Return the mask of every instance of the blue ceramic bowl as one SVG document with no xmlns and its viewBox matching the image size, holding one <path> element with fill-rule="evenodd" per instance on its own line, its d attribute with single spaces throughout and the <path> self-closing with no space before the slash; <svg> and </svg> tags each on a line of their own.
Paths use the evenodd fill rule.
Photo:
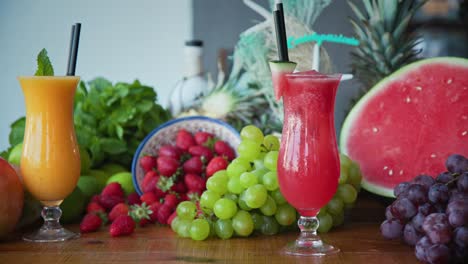
<svg viewBox="0 0 468 264">
<path fill-rule="evenodd" d="M 158 149 L 162 146 L 168 144 L 175 145 L 175 140 L 177 132 L 181 129 L 185 129 L 193 134 L 198 131 L 205 131 L 213 134 L 218 138 L 227 142 L 233 149 L 237 149 L 237 147 L 240 142 L 240 136 L 238 131 L 228 124 L 220 120 L 202 116 L 192 116 L 171 120 L 161 125 L 148 134 L 140 144 L 133 158 L 132 167 L 132 171 L 133 183 L 136 191 L 141 195 L 143 194 L 141 186 L 144 176 L 144 172 L 139 163 L 140 158 L 147 155 L 156 156 Z"/>
</svg>

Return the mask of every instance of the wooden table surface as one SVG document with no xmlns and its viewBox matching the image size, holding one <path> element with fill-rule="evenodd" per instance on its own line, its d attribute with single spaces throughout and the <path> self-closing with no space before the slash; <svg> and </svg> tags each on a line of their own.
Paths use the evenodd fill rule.
<svg viewBox="0 0 468 264">
<path fill-rule="evenodd" d="M 18 236 L 12 241 L 0 243 L 0 263 L 11 263 L 15 264 L 26 263 L 90 263 L 215 263 L 343 263 L 350 264 L 354 263 L 378 264 L 417 263 L 413 249 L 398 241 L 392 241 L 384 240 L 380 234 L 379 227 L 384 211 L 383 205 L 366 197 L 360 199 L 350 218 L 345 225 L 320 236 L 326 241 L 342 249 L 339 254 L 320 258 L 314 257 L 294 257 L 280 254 L 281 248 L 288 242 L 294 240 L 297 235 L 296 231 L 272 236 L 264 236 L 260 235 L 247 238 L 234 238 L 227 240 L 222 240 L 213 238 L 205 241 L 195 241 L 178 237 L 167 227 L 158 226 L 142 228 L 138 228 L 135 233 L 128 237 L 111 238 L 106 229 L 96 233 L 86 234 L 78 239 L 61 243 L 29 243 L 21 241 Z M 76 231 L 79 227 L 75 225 L 68 228 Z"/>
</svg>

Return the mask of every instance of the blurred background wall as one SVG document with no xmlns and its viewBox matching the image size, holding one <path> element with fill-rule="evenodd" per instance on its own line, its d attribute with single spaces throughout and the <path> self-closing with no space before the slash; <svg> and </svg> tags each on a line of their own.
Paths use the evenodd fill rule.
<svg viewBox="0 0 468 264">
<path fill-rule="evenodd" d="M 22 92 L 16 79 L 17 75 L 33 75 L 36 69 L 36 56 L 42 48 L 46 48 L 53 64 L 56 75 L 65 75 L 71 27 L 74 22 L 81 22 L 82 26 L 76 74 L 88 81 L 100 75 L 110 80 L 132 82 L 136 77 L 143 83 L 155 87 L 160 98 L 165 98 L 183 70 L 183 55 L 181 51 L 185 40 L 192 37 L 192 0 L 163 1 L 159 0 L 140 0 L 136 1 L 120 0 L 45 0 L 41 1 L 21 0 L 0 0 L 0 151 L 9 147 L 8 141 L 9 125 L 25 113 Z"/>
<path fill-rule="evenodd" d="M 114 82 L 121 81 L 130 82 L 137 78 L 143 83 L 155 87 L 159 97 L 159 103 L 166 105 L 167 96 L 174 85 L 182 76 L 184 71 L 184 56 L 182 51 L 185 40 L 195 38 L 203 40 L 205 47 L 204 66 L 215 77 L 217 72 L 216 67 L 217 52 L 221 49 L 232 50 L 239 38 L 239 34 L 256 23 L 262 21 L 261 17 L 245 5 L 242 0 L 179 0 L 175 1 L 149 0 L 130 1 L 126 0 L 45 0 L 41 1 L 15 0 L 0 0 L 0 151 L 8 147 L 9 124 L 24 114 L 23 98 L 16 75 L 33 75 L 36 67 L 35 57 L 42 48 L 47 48 L 57 75 L 65 74 L 71 25 L 76 22 L 83 22 L 77 70 L 82 79 L 88 81 L 98 76 L 102 76 Z M 342 34 L 348 36 L 353 34 L 348 20 L 352 13 L 345 0 L 334 0 L 323 12 L 312 29 L 320 33 Z M 351 99 L 358 93 L 359 83 L 353 80 L 342 83 L 339 90 L 336 103 L 336 127 L 339 132 Z M 337 72 L 345 73 L 350 71 L 350 47 L 341 45 L 327 43 L 325 47 L 330 55 Z M 430 34 L 421 32 L 434 39 L 437 35 L 440 43 L 449 38 L 441 33 L 455 28 L 449 24 L 435 23 L 433 28 L 425 28 Z M 438 5 L 433 8 L 428 5 L 426 9 L 439 12 L 441 1 L 447 6 L 453 5 L 457 0 L 430 1 Z M 265 8 L 269 0 L 255 0 Z M 468 11 L 465 10 L 465 19 L 468 19 Z M 451 47 L 444 50 L 455 50 Z M 456 44 L 461 41 L 451 41 Z"/>
</svg>

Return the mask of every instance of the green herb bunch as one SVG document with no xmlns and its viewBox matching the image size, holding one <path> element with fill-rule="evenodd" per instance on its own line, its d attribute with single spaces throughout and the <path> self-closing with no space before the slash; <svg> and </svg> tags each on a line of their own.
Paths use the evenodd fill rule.
<svg viewBox="0 0 468 264">
<path fill-rule="evenodd" d="M 84 82 L 80 82 L 75 98 L 75 110 L 74 115 L 75 127 L 79 144 L 90 152 L 93 168 L 105 162 L 113 162 L 121 164 L 129 168 L 134 154 L 138 146 L 145 136 L 155 128 L 170 119 L 170 113 L 157 103 L 157 95 L 153 88 L 142 84 L 137 80 L 130 84 L 121 82 L 114 85 L 109 81 L 103 78 L 97 78 L 87 83 L 89 88 L 87 88 Z"/>
</svg>

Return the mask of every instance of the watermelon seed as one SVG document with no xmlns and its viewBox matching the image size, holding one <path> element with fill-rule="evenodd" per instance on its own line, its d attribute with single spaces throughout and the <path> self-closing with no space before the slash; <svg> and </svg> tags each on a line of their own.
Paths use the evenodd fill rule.
<svg viewBox="0 0 468 264">
<path fill-rule="evenodd" d="M 463 136 L 464 136 L 468 134 L 468 131 L 465 131 L 460 134 Z"/>
<path fill-rule="evenodd" d="M 406 102 L 409 103 L 411 102 L 411 98 L 410 97 L 406 97 Z"/>
<path fill-rule="evenodd" d="M 393 175 L 393 170 L 390 170 L 388 173 L 390 176 Z"/>
<path fill-rule="evenodd" d="M 374 127 L 373 130 L 374 133 L 377 133 L 379 131 L 378 128 Z"/>
<path fill-rule="evenodd" d="M 384 166 L 383 170 L 387 170 L 389 168 L 386 166 Z"/>
<path fill-rule="evenodd" d="M 452 83 L 452 79 L 448 79 L 447 82 L 447 84 L 451 84 Z"/>
<path fill-rule="evenodd" d="M 432 158 L 436 158 L 437 157 L 436 154 L 434 154 L 434 153 L 429 156 Z"/>
<path fill-rule="evenodd" d="M 418 86 L 414 88 L 417 89 L 415 90 L 422 91 L 422 87 Z"/>
<path fill-rule="evenodd" d="M 400 170 L 399 173 L 401 175 L 403 175 L 403 170 Z"/>
</svg>

